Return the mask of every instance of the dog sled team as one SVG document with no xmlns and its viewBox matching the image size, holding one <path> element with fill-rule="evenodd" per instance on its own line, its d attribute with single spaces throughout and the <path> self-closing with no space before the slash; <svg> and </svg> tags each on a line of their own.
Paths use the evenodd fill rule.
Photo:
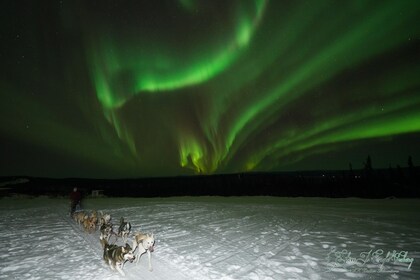
<svg viewBox="0 0 420 280">
<path fill-rule="evenodd" d="M 90 212 L 82 211 L 75 211 L 72 215 L 73 220 L 87 233 L 92 234 L 99 228 L 100 234 L 99 238 L 103 249 L 103 258 L 106 264 L 109 265 L 112 270 L 117 270 L 122 276 L 126 276 L 122 268 L 127 261 L 132 262 L 136 260 L 136 264 L 138 264 L 141 256 L 147 252 L 149 269 L 152 272 L 151 253 L 154 251 L 155 239 L 153 234 L 147 234 L 139 232 L 134 234 L 131 247 L 127 242 L 131 231 L 131 223 L 122 218 L 120 219 L 120 223 L 117 232 L 114 232 L 110 214 L 106 214 L 94 210 Z M 124 246 L 115 244 L 120 237 L 125 244 Z M 109 242 L 113 235 L 115 239 L 113 243 Z"/>
</svg>

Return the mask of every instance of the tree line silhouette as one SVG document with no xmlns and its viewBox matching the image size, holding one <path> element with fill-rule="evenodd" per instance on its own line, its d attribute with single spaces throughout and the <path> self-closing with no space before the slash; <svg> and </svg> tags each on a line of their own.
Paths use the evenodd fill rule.
<svg viewBox="0 0 420 280">
<path fill-rule="evenodd" d="M 412 156 L 409 156 L 407 162 L 407 167 L 403 168 L 398 163 L 394 169 L 390 164 L 386 173 L 382 170 L 379 172 L 375 172 L 372 165 L 372 161 L 370 155 L 368 155 L 364 164 L 364 169 L 363 167 L 364 174 L 364 178 L 369 180 L 372 179 L 379 179 L 374 177 L 385 176 L 386 178 L 394 183 L 406 185 L 411 185 L 416 183 L 418 178 L 418 172 L 417 167 L 413 163 Z M 351 163 L 350 164 L 350 170 L 352 170 Z"/>
<path fill-rule="evenodd" d="M 349 170 L 328 170 L 285 172 L 265 172 L 222 174 L 202 176 L 188 176 L 153 178 L 121 179 L 116 180 L 98 179 L 59 179 L 27 177 L 29 182 L 13 186 L 9 193 L 23 193 L 33 195 L 67 195 L 76 186 L 87 196 L 91 194 L 93 190 L 100 190 L 105 196 L 136 197 L 200 196 L 216 195 L 221 196 L 235 196 L 250 195 L 279 196 L 296 197 L 300 196 L 311 197 L 352 197 L 371 198 L 420 197 L 420 176 L 419 168 L 414 165 L 412 157 L 408 157 L 407 166 L 400 166 L 385 168 L 374 168 L 371 157 L 367 156 L 362 169 L 354 169 L 349 162 Z"/>
</svg>

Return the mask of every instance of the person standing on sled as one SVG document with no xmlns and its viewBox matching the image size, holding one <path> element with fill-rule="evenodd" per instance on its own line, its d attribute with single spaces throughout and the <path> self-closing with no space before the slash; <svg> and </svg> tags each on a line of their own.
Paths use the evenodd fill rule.
<svg viewBox="0 0 420 280">
<path fill-rule="evenodd" d="M 77 206 L 81 207 L 80 206 L 81 198 L 81 194 L 78 190 L 76 186 L 73 190 L 74 191 L 70 193 L 70 200 L 71 208 L 70 215 L 72 216 L 75 211 Z"/>
</svg>

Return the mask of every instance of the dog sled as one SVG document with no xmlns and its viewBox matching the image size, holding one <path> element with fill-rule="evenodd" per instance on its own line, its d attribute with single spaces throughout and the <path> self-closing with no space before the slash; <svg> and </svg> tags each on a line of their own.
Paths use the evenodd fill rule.
<svg viewBox="0 0 420 280">
<path fill-rule="evenodd" d="M 99 242 L 102 248 L 102 258 L 112 270 L 116 269 L 123 277 L 125 274 L 123 270 L 125 262 L 134 262 L 135 259 L 138 266 L 140 258 L 143 254 L 147 254 L 148 260 L 148 267 L 149 271 L 153 270 L 151 262 L 151 254 L 154 250 L 155 238 L 153 234 L 147 234 L 139 232 L 132 234 L 131 229 L 131 223 L 121 217 L 117 233 L 113 230 L 113 226 L 110 214 L 105 214 L 101 211 L 94 210 L 90 211 L 83 210 L 79 208 L 72 215 L 73 225 L 82 230 L 85 234 L 83 235 L 86 240 L 92 240 L 92 245 L 95 239 L 99 237 Z M 131 244 L 127 243 L 132 237 Z M 99 230 L 99 236 L 97 234 Z"/>
</svg>

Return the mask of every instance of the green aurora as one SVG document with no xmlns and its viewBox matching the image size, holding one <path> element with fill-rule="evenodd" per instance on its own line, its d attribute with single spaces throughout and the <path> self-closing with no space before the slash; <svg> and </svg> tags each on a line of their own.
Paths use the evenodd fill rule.
<svg viewBox="0 0 420 280">
<path fill-rule="evenodd" d="M 10 28 L 5 36 L 10 39 L 10 47 L 1 79 L 2 100 L 0 130 L 7 155 L 2 161 L 3 176 L 18 174 L 59 177 L 112 177 L 164 176 L 259 171 L 280 171 L 318 169 L 346 169 L 351 161 L 359 169 L 367 154 L 371 155 L 376 166 L 404 165 L 409 155 L 420 159 L 420 113 L 420 28 L 420 5 L 418 1 L 270 1 L 264 0 L 234 1 L 214 1 L 182 0 L 176 1 L 78 1 L 59 3 L 48 9 L 31 4 L 18 25 L 13 19 L 18 9 L 12 6 L 8 16 Z M 34 163 L 10 164 L 9 158 L 16 155 L 17 162 L 27 157 L 18 150 L 28 152 Z M 48 14 L 45 19 L 39 20 L 42 13 Z M 42 161 L 43 153 L 48 160 Z"/>
</svg>

